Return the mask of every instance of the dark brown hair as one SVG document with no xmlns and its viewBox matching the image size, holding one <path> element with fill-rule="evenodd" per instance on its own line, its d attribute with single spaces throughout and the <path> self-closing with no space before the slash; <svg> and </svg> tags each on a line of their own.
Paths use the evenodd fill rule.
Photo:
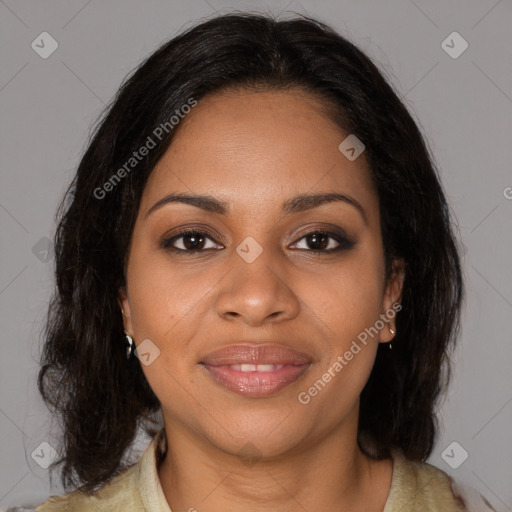
<svg viewBox="0 0 512 512">
<path fill-rule="evenodd" d="M 449 353 L 458 335 L 463 286 L 458 250 L 440 178 L 419 129 L 401 100 L 371 60 L 350 42 L 323 23 L 306 17 L 278 21 L 271 16 L 245 13 L 219 16 L 196 25 L 160 47 L 127 78 L 99 123 L 57 213 L 58 224 L 55 236 L 56 290 L 49 307 L 38 384 L 39 392 L 61 422 L 63 457 L 54 464 L 62 464 L 62 483 L 91 493 L 124 469 L 122 460 L 140 425 L 153 435 L 154 415 L 161 407 L 136 358 L 128 362 L 124 357 L 124 329 L 118 302 L 118 289 L 125 284 L 124 263 L 145 182 L 177 131 L 170 129 L 144 157 L 105 194 L 96 193 L 149 137 L 157 127 L 165 123 L 193 98 L 198 102 L 207 94 L 232 88 L 273 89 L 300 88 L 322 98 L 345 132 L 354 134 L 367 146 L 364 154 L 379 197 L 382 236 L 388 279 L 394 258 L 405 259 L 405 279 L 393 350 L 379 344 L 375 366 L 361 396 L 359 430 L 373 436 L 382 457 L 395 445 L 411 460 L 426 460 L 433 447 L 437 431 L 436 402 L 450 379 Z"/>
</svg>

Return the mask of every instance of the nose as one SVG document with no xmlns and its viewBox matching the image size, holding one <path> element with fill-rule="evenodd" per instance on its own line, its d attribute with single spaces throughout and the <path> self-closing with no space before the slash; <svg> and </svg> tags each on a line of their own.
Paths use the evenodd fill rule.
<svg viewBox="0 0 512 512">
<path fill-rule="evenodd" d="M 300 303 L 291 286 L 290 271 L 285 268 L 284 262 L 280 261 L 268 250 L 264 250 L 252 263 L 244 260 L 238 253 L 234 252 L 231 270 L 223 281 L 223 285 L 219 290 L 216 300 L 217 314 L 223 318 L 229 320 L 239 319 L 250 326 L 259 326 L 269 322 L 289 320 L 297 316 L 300 308 Z"/>
</svg>

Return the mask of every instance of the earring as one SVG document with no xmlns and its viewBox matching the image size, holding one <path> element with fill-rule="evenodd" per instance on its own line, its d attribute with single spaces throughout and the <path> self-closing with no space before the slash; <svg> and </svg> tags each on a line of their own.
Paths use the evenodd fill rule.
<svg viewBox="0 0 512 512">
<path fill-rule="evenodd" d="M 134 352 L 134 343 L 132 338 L 125 332 L 125 351 L 126 349 L 125 356 L 127 360 L 128 360 L 132 359 Z"/>
<path fill-rule="evenodd" d="M 391 328 L 389 329 L 390 331 L 390 333 L 394 335 L 397 332 Z M 389 345 L 389 350 L 392 350 L 392 343 L 390 340 Z"/>
</svg>

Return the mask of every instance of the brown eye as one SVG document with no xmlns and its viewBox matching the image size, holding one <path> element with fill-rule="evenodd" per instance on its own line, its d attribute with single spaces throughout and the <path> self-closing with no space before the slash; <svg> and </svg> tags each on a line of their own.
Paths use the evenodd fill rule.
<svg viewBox="0 0 512 512">
<path fill-rule="evenodd" d="M 315 250 L 322 249 L 326 249 L 329 245 L 330 238 L 328 234 L 322 233 L 313 233 L 305 237 L 309 247 Z"/>
<path fill-rule="evenodd" d="M 206 249 L 211 249 L 216 247 L 204 247 L 208 240 L 213 241 L 211 237 L 204 232 L 195 230 L 188 230 L 163 241 L 162 243 L 162 247 L 168 249 L 179 252 L 201 252 Z M 180 247 L 176 246 L 176 242 L 179 242 Z"/>
<path fill-rule="evenodd" d="M 308 233 L 298 240 L 305 240 L 306 248 L 303 247 L 298 249 L 303 250 L 308 249 L 313 252 L 319 252 L 330 253 L 352 248 L 356 244 L 347 238 L 337 233 L 332 232 L 320 231 L 319 230 Z"/>
<path fill-rule="evenodd" d="M 161 245 L 164 249 L 168 249 L 177 253 L 190 254 L 206 252 L 208 250 L 219 249 L 223 246 L 215 246 L 215 240 L 205 232 L 196 230 L 187 230 L 163 241 Z M 308 233 L 300 238 L 297 243 L 304 240 L 305 246 L 298 248 L 307 252 L 327 253 L 327 254 L 352 248 L 355 244 L 346 237 L 338 233 L 325 231 L 316 230 Z M 209 240 L 214 245 L 207 246 Z"/>
</svg>

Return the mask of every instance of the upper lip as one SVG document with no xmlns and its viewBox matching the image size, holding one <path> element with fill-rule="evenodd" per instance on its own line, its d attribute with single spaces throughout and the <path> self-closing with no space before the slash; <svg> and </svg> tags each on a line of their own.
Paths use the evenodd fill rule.
<svg viewBox="0 0 512 512">
<path fill-rule="evenodd" d="M 307 364 L 312 362 L 311 356 L 283 345 L 279 344 L 262 344 L 240 343 L 226 346 L 211 352 L 202 359 L 200 363 L 215 366 L 250 363 L 255 364 L 269 364 L 298 365 Z"/>
</svg>

